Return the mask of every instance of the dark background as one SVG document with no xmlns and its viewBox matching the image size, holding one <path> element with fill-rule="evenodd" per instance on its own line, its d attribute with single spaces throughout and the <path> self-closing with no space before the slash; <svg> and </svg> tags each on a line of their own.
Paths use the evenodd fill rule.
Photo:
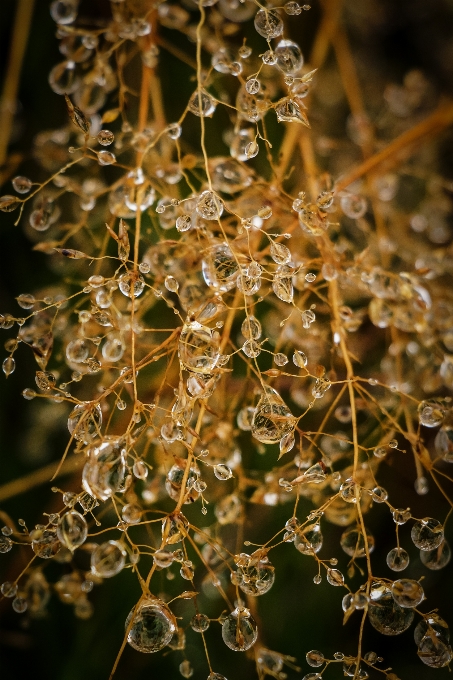
<svg viewBox="0 0 453 680">
<path fill-rule="evenodd" d="M 107 581 L 90 595 L 96 609 L 92 620 L 78 621 L 70 608 L 52 598 L 46 620 L 30 620 L 13 612 L 9 599 L 0 603 L 0 677 L 5 680 L 81 680 L 106 680 L 122 641 L 125 617 L 140 595 L 135 581 L 127 572 Z M 453 56 L 453 2 L 446 0 L 382 0 L 378 2 L 349 0 L 346 4 L 352 44 L 363 72 L 369 64 L 383 82 L 400 83 L 405 73 L 412 68 L 421 68 L 438 92 L 448 95 L 452 86 Z M 355 654 L 360 615 L 356 613 L 343 629 L 340 602 L 345 591 L 327 585 L 313 586 L 313 562 L 289 548 L 275 551 L 276 584 L 257 606 L 268 631 L 265 642 L 268 647 L 297 657 L 303 673 L 287 672 L 292 679 L 311 671 L 304 661 L 305 652 L 315 647 L 331 658 L 335 651 Z M 0 485 L 59 459 L 65 443 L 64 418 L 49 424 L 45 410 L 21 397 L 21 390 L 33 384 L 35 366 L 29 352 L 18 350 L 18 369 L 7 381 L 0 377 Z M 24 155 L 20 174 L 43 179 L 28 153 L 35 133 L 64 124 L 66 115 L 62 99 L 51 91 L 46 80 L 51 67 L 61 59 L 47 0 L 37 0 L 21 80 L 18 109 L 10 148 Z M 0 312 L 20 313 L 14 297 L 51 283 L 54 275 L 46 269 L 46 256 L 34 252 L 21 227 L 13 227 L 14 215 L 2 214 L 0 224 Z M 413 677 L 429 680 L 447 678 L 448 669 L 431 670 L 417 659 L 412 629 L 394 639 L 382 637 L 367 625 L 363 650 L 373 650 L 384 657 L 384 667 L 392 666 L 402 680 Z M 424 586 L 430 597 L 423 611 L 439 606 L 441 614 L 452 624 L 453 583 L 451 566 L 443 571 L 426 573 L 410 545 L 408 526 L 401 531 L 402 545 L 411 552 L 411 565 L 403 574 L 411 579 L 425 575 Z M 179 678 L 178 666 L 182 659 L 180 653 L 142 655 L 127 647 L 117 673 L 117 679 Z M 388 489 L 391 500 L 401 494 L 416 516 L 426 514 L 426 498 L 420 499 L 413 491 L 414 471 L 408 455 L 383 466 L 382 484 Z M 228 650 L 221 642 L 219 625 L 212 624 L 207 636 L 214 669 L 232 680 L 254 677 L 253 663 Z M 0 508 L 15 520 L 22 516 L 30 527 L 40 520 L 42 510 L 50 512 L 54 498 L 48 484 L 4 502 Z M 366 520 L 378 541 L 375 571 L 391 578 L 384 556 L 394 544 L 394 527 L 385 508 L 378 507 Z M 0 1 L 0 79 L 4 74 L 16 1 Z M 7 555 L 0 555 L 0 582 L 13 579 L 31 553 L 17 548 Z M 208 674 L 198 635 L 187 631 L 187 655 L 195 669 L 194 678 L 205 678 Z M 287 508 L 272 509 L 258 506 L 252 512 L 269 537 L 269 527 L 280 527 L 287 520 Z M 305 14 L 298 40 L 308 55 L 321 11 L 314 0 L 312 11 Z M 166 99 L 177 107 L 184 81 L 175 70 L 163 79 Z M 344 570 L 347 560 L 339 555 L 338 542 L 342 529 L 326 525 L 324 555 L 337 555 Z M 441 519 L 446 515 L 447 506 L 432 492 L 430 515 Z M 83 4 L 84 10 L 94 15 L 108 12 L 108 3 L 93 0 Z M 451 137 L 445 136 L 445 167 L 451 163 Z M 326 679 L 343 676 L 337 665 L 325 673 Z M 3 340 L 13 336 L 13 330 L 1 332 Z M 1 193 L 12 192 L 8 181 Z"/>
</svg>

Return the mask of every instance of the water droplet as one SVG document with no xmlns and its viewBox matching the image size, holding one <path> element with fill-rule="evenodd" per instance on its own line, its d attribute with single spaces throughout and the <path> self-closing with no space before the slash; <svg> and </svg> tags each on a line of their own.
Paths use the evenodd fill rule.
<svg viewBox="0 0 453 680">
<path fill-rule="evenodd" d="M 29 178 L 22 176 L 17 176 L 12 180 L 12 184 L 15 191 L 21 194 L 27 194 L 30 190 L 33 184 Z"/>
<path fill-rule="evenodd" d="M 126 556 L 126 551 L 118 541 L 111 540 L 97 546 L 91 555 L 91 567 L 94 573 L 103 578 L 109 578 L 114 576 L 122 570 L 125 564 Z"/>
<path fill-rule="evenodd" d="M 150 653 L 157 652 L 168 644 L 176 630 L 176 623 L 172 613 L 166 605 L 159 600 L 148 599 L 142 602 L 137 606 L 136 610 L 132 610 L 126 620 L 125 627 L 127 630 L 132 619 L 132 623 L 127 638 L 128 643 L 136 650 L 145 653 Z"/>
<path fill-rule="evenodd" d="M 217 220 L 221 217 L 224 208 L 223 203 L 212 191 L 203 191 L 201 194 L 196 203 L 196 211 L 201 217 L 207 220 Z"/>
<path fill-rule="evenodd" d="M 362 217 L 366 213 L 367 207 L 367 202 L 365 197 L 352 194 L 346 194 L 341 197 L 340 201 L 340 205 L 343 212 L 346 216 L 352 219 L 358 219 Z"/>
<path fill-rule="evenodd" d="M 28 603 L 26 599 L 22 597 L 17 597 L 13 600 L 12 605 L 13 608 L 16 613 L 23 613 L 27 610 L 28 606 Z"/>
<path fill-rule="evenodd" d="M 417 607 L 424 599 L 424 592 L 422 587 L 417 580 L 405 579 L 399 579 L 393 583 L 391 590 L 394 600 L 400 607 L 409 608 Z"/>
<path fill-rule="evenodd" d="M 366 557 L 366 550 L 364 536 L 360 527 L 354 527 L 346 530 L 341 537 L 340 544 L 345 553 L 354 558 Z M 368 530 L 366 534 L 369 554 L 374 550 L 374 538 Z"/>
<path fill-rule="evenodd" d="M 202 261 L 202 269 L 203 277 L 207 285 L 217 291 L 221 292 L 225 292 L 232 289 L 236 285 L 237 275 L 239 271 L 239 266 L 232 252 L 227 244 L 219 244 L 209 249 Z"/>
<path fill-rule="evenodd" d="M 87 537 L 88 529 L 85 518 L 79 513 L 74 510 L 71 510 L 63 515 L 60 520 L 57 527 L 57 534 L 58 538 L 62 544 L 72 551 L 84 543 Z"/>
<path fill-rule="evenodd" d="M 99 403 L 92 407 L 91 402 L 83 402 L 76 406 L 70 414 L 68 420 L 68 430 L 76 440 L 81 441 L 87 444 L 99 435 L 102 422 L 102 412 Z"/>
<path fill-rule="evenodd" d="M 443 525 L 438 520 L 431 518 L 424 518 L 413 525 L 411 532 L 411 537 L 415 546 L 421 550 L 432 550 L 438 547 L 442 542 L 444 538 L 444 534 Z"/>
<path fill-rule="evenodd" d="M 408 565 L 410 560 L 408 553 L 403 549 L 398 547 L 389 551 L 386 558 L 387 565 L 394 571 L 401 571 L 405 569 Z"/>
<path fill-rule="evenodd" d="M 303 65 L 303 57 L 299 46 L 294 41 L 282 39 L 278 44 L 274 51 L 276 59 L 276 65 L 285 75 L 295 75 L 299 72 Z"/>
<path fill-rule="evenodd" d="M 256 408 L 252 424 L 252 435 L 261 442 L 270 444 L 279 442 L 284 436 L 293 431 L 294 427 L 294 419 L 290 411 L 277 392 L 272 388 L 266 387 L 264 392 L 260 399 Z"/>
<path fill-rule="evenodd" d="M 255 28 L 258 33 L 267 40 L 270 40 L 277 37 L 283 33 L 283 21 L 276 10 L 260 9 L 255 16 L 254 23 Z"/>
<path fill-rule="evenodd" d="M 5 358 L 2 364 L 2 368 L 5 375 L 7 377 L 13 373 L 15 369 L 16 363 L 13 357 L 9 357 Z"/>
<path fill-rule="evenodd" d="M 134 273 L 125 273 L 118 278 L 118 283 L 120 291 L 127 297 L 134 298 L 140 296 L 144 289 L 145 285 L 143 277 Z"/>
<path fill-rule="evenodd" d="M 258 636 L 258 632 L 256 624 L 248 609 L 239 606 L 225 618 L 222 627 L 222 636 L 223 640 L 228 647 L 234 651 L 245 651 L 254 645 Z"/>
<path fill-rule="evenodd" d="M 420 424 L 426 427 L 433 428 L 441 425 L 445 414 L 445 406 L 441 400 L 432 399 L 430 400 L 426 400 L 421 402 L 418 409 Z"/>
<path fill-rule="evenodd" d="M 113 164 L 116 162 L 116 158 L 114 154 L 111 152 L 106 150 L 102 150 L 97 153 L 97 156 L 99 165 L 105 166 Z"/>
<path fill-rule="evenodd" d="M 12 598 L 15 597 L 17 592 L 18 588 L 17 584 L 7 581 L 3 583 L 2 584 L 0 589 L 2 594 L 3 595 L 8 598 Z"/>
<path fill-rule="evenodd" d="M 183 365 L 189 370 L 204 373 L 208 373 L 214 369 L 219 358 L 219 348 L 220 340 L 218 332 L 196 322 L 192 322 L 184 324 L 180 337 L 179 344 L 179 358 Z"/>
<path fill-rule="evenodd" d="M 190 622 L 191 628 L 196 632 L 205 632 L 209 628 L 210 622 L 209 618 L 204 614 L 197 614 L 192 617 Z"/>
<path fill-rule="evenodd" d="M 378 589 L 373 590 L 370 594 L 373 601 L 369 606 L 368 612 L 371 625 L 379 632 L 385 635 L 397 635 L 402 633 L 410 627 L 414 617 L 414 613 L 412 609 L 400 607 L 395 601 L 392 596 L 391 590 L 384 584 Z"/>
<path fill-rule="evenodd" d="M 303 554 L 312 555 L 320 551 L 323 543 L 323 537 L 319 523 L 315 523 L 307 526 L 302 529 L 297 529 L 294 539 L 294 544 L 297 550 Z"/>
<path fill-rule="evenodd" d="M 95 498 L 103 501 L 115 494 L 125 490 L 126 479 L 126 453 L 123 441 L 120 437 L 110 436 L 105 436 L 100 444 L 89 448 L 87 455 L 87 461 L 83 469 L 82 478 L 82 485 L 85 491 Z"/>
<path fill-rule="evenodd" d="M 336 586 L 343 586 L 344 584 L 344 576 L 339 570 L 335 569 L 328 568 L 327 571 L 327 580 L 331 585 Z"/>
<path fill-rule="evenodd" d="M 198 91 L 195 92 L 189 100 L 188 109 L 190 112 L 199 117 L 211 117 L 214 112 L 216 107 L 216 103 L 209 93 L 201 89 L 200 96 Z"/>
<path fill-rule="evenodd" d="M 420 559 L 423 565 L 432 570 L 438 570 L 443 568 L 450 562 L 451 556 L 451 550 L 448 543 L 445 539 L 438 547 L 432 550 L 420 550 Z"/>
<path fill-rule="evenodd" d="M 306 655 L 306 660 L 309 665 L 313 667 L 318 667 L 322 666 L 325 660 L 323 653 L 316 650 L 310 650 Z"/>
<path fill-rule="evenodd" d="M 114 141 L 114 134 L 110 130 L 104 129 L 98 133 L 97 137 L 97 141 L 103 146 L 107 146 L 111 145 Z"/>
<path fill-rule="evenodd" d="M 222 464 L 218 464 L 213 467 L 215 477 L 222 481 L 230 479 L 233 475 L 232 471 L 231 470 L 227 465 Z"/>
</svg>

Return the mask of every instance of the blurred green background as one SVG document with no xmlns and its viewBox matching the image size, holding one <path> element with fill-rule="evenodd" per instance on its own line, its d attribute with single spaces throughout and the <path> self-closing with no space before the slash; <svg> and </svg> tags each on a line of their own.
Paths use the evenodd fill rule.
<svg viewBox="0 0 453 680">
<path fill-rule="evenodd" d="M 90 621 L 75 620 L 72 609 L 52 598 L 47 619 L 31 620 L 12 611 L 10 599 L 0 602 L 0 677 L 4 680 L 106 680 L 122 641 L 125 618 L 139 596 L 136 580 L 126 571 L 95 589 L 91 596 L 96 611 Z M 453 3 L 448 0 L 378 0 L 348 0 L 346 4 L 351 27 L 351 39 L 358 56 L 380 73 L 382 82 L 399 82 L 408 70 L 419 67 L 440 91 L 448 95 L 452 87 L 453 59 Z M 266 633 L 264 642 L 270 649 L 296 656 L 303 672 L 288 671 L 288 678 L 299 678 L 310 671 L 304 659 L 306 650 L 318 649 L 331 658 L 335 650 L 354 655 L 360 618 L 358 613 L 342 628 L 341 599 L 345 593 L 324 583 L 316 587 L 311 581 L 315 573 L 313 562 L 288 545 L 272 553 L 277 576 L 274 588 L 257 603 Z M 66 439 L 64 415 L 51 426 L 45 408 L 21 398 L 22 389 L 33 384 L 35 365 L 30 353 L 21 347 L 16 356 L 19 368 L 8 380 L 0 377 L 0 486 L 60 458 Z M 24 156 L 20 172 L 35 179 L 44 179 L 29 156 L 33 138 L 38 131 L 60 126 L 67 120 L 63 100 L 51 91 L 46 80 L 51 67 L 61 59 L 47 0 L 37 0 L 21 80 L 18 107 L 10 149 Z M 20 313 L 14 297 L 51 283 L 55 276 L 46 269 L 46 256 L 31 251 L 31 245 L 21 227 L 13 227 L 14 215 L 1 214 L 0 312 Z M 401 678 L 447 678 L 448 669 L 430 670 L 417 659 L 412 629 L 394 639 L 382 637 L 367 625 L 364 638 L 364 651 L 373 650 L 385 657 L 384 667 L 391 666 Z M 115 677 L 119 680 L 143 680 L 181 677 L 177 669 L 183 657 L 178 652 L 143 655 L 127 647 Z M 423 572 L 431 609 L 439 605 L 441 615 L 453 624 L 453 584 L 451 564 L 445 571 L 426 573 L 413 549 L 407 576 L 418 579 Z M 426 498 L 420 499 L 413 490 L 414 470 L 409 455 L 390 465 L 384 464 L 381 482 L 388 490 L 391 500 L 401 495 L 417 517 L 426 512 Z M 256 677 L 252 662 L 226 648 L 221 641 L 220 627 L 213 623 L 206 636 L 214 669 L 232 680 Z M 41 511 L 51 512 L 55 498 L 48 483 L 0 504 L 0 509 L 16 520 L 23 517 L 30 528 L 41 519 Z M 394 546 L 394 527 L 385 508 L 378 506 L 366 521 L 376 538 L 375 572 L 392 577 L 384 562 L 387 551 Z M 276 509 L 257 506 L 250 513 L 265 540 L 288 519 L 289 507 L 283 506 Z M 4 76 L 16 1 L 0 0 L 0 79 Z M 321 12 L 315 0 L 312 8 L 297 25 L 300 33 L 294 36 L 308 55 Z M 10 554 L 0 556 L 0 581 L 13 580 L 30 556 L 29 550 L 16 548 Z M 195 668 L 194 679 L 204 679 L 208 674 L 199 636 L 188 629 L 186 654 Z M 168 106 L 176 109 L 186 80 L 174 67 L 173 73 L 162 74 Z M 344 570 L 348 561 L 337 546 L 342 528 L 325 525 L 325 546 L 320 556 L 339 556 L 339 568 Z M 81 5 L 92 16 L 108 14 L 109 2 L 91 0 Z M 432 492 L 430 516 L 444 518 L 447 505 Z M 445 164 L 451 163 L 452 136 L 445 136 Z M 343 677 L 338 664 L 324 674 L 327 679 Z M 402 545 L 410 551 L 409 528 L 402 528 Z M 14 329 L 2 332 L 2 342 L 13 335 Z M 213 603 L 212 611 L 221 612 L 221 601 Z M 1 193 L 12 192 L 8 181 Z M 347 113 L 346 103 L 341 101 L 343 116 Z M 363 22 L 363 15 L 375 19 Z"/>
</svg>

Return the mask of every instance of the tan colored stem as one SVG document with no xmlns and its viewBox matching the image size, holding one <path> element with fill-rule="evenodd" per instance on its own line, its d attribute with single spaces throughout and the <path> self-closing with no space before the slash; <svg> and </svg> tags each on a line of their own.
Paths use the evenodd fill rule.
<svg viewBox="0 0 453 680">
<path fill-rule="evenodd" d="M 52 478 L 64 476 L 70 474 L 80 468 L 81 458 L 76 456 L 72 456 L 65 461 L 63 465 L 59 468 L 58 474 L 54 476 L 55 468 L 55 462 L 50 463 L 38 470 L 32 472 L 24 476 L 14 480 L 0 487 L 0 502 L 4 501 L 24 493 L 36 487 L 49 482 Z"/>
<path fill-rule="evenodd" d="M 7 155 L 7 149 L 10 137 L 14 115 L 15 115 L 20 76 L 23 60 L 28 40 L 30 27 L 34 6 L 34 0 L 18 0 L 13 30 L 11 40 L 10 50 L 4 85 L 0 102 L 0 166 L 5 162 Z"/>
<path fill-rule="evenodd" d="M 382 164 L 387 163 L 387 167 L 391 167 L 400 163 L 403 155 L 406 157 L 412 152 L 414 147 L 423 142 L 425 138 L 438 134 L 453 124 L 453 102 L 449 101 L 443 103 L 429 116 L 424 120 L 399 136 L 383 149 L 369 158 L 352 170 L 346 175 L 340 178 L 336 184 L 336 191 L 341 191 L 345 189 L 356 180 L 373 171 Z"/>
</svg>

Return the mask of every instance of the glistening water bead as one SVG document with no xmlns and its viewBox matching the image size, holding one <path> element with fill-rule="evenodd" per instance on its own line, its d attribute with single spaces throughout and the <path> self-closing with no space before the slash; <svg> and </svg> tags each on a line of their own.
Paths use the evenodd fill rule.
<svg viewBox="0 0 453 680">
<path fill-rule="evenodd" d="M 71 510 L 62 516 L 57 526 L 57 535 L 60 542 L 70 550 L 74 550 L 85 542 L 88 532 L 87 522 L 83 516 L 75 510 Z"/>
<path fill-rule="evenodd" d="M 127 641 L 135 650 L 145 653 L 151 653 L 159 651 L 169 643 L 176 630 L 176 622 L 169 608 L 162 602 L 158 600 L 147 600 L 145 599 L 136 606 L 130 613 L 126 620 L 125 625 L 127 633 Z"/>
<path fill-rule="evenodd" d="M 399 579 L 392 584 L 392 595 L 396 603 L 403 607 L 411 608 L 419 605 L 424 600 L 424 592 L 422 587 L 417 581 L 409 579 Z"/>
<path fill-rule="evenodd" d="M 223 640 L 228 647 L 234 651 L 246 651 L 255 644 L 258 636 L 258 630 L 255 621 L 247 608 L 238 605 L 235 610 L 230 613 L 225 619 L 222 625 L 222 636 Z"/>
<path fill-rule="evenodd" d="M 126 551 L 118 541 L 111 540 L 97 546 L 91 556 L 91 567 L 94 573 L 103 578 L 109 578 L 114 576 L 122 570 L 125 564 L 126 556 Z"/>
<path fill-rule="evenodd" d="M 369 606 L 368 610 L 370 623 L 377 631 L 385 635 L 399 635 L 409 628 L 414 618 L 414 612 L 409 608 L 403 608 L 395 601 L 389 588 L 385 587 L 379 597 L 375 598 L 371 595 L 373 601 Z"/>
<path fill-rule="evenodd" d="M 431 518 L 426 518 L 416 522 L 413 526 L 411 532 L 411 537 L 414 544 L 421 550 L 432 550 L 438 547 L 443 540 L 444 536 L 444 532 L 442 524 L 438 520 Z"/>
<path fill-rule="evenodd" d="M 389 551 L 387 555 L 386 560 L 387 564 L 391 570 L 396 571 L 402 571 L 408 566 L 410 559 L 407 551 L 401 548 L 397 547 Z"/>
</svg>

